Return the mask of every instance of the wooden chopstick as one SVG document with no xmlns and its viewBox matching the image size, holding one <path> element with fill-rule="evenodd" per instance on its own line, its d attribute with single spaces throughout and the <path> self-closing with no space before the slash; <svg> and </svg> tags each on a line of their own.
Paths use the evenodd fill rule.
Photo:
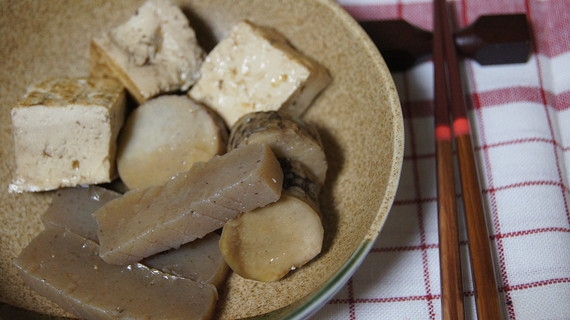
<svg viewBox="0 0 570 320">
<path fill-rule="evenodd" d="M 502 318 L 500 303 L 492 252 L 490 247 L 489 238 L 475 158 L 471 138 L 471 131 L 467 117 L 467 113 L 458 62 L 445 0 L 435 0 L 434 11 L 434 18 L 438 18 L 443 44 L 448 88 L 449 92 L 449 103 L 453 120 L 452 131 L 456 143 L 466 222 L 473 281 L 478 319 L 485 320 Z M 444 232 L 448 230 L 440 230 Z"/>
<path fill-rule="evenodd" d="M 443 41 L 443 32 L 441 22 L 442 18 L 435 1 L 433 11 L 434 16 L 433 41 L 434 86 L 435 94 L 434 122 L 436 150 L 437 191 L 438 207 L 439 247 L 442 314 L 442 320 L 464 320 L 463 286 L 462 282 L 461 261 L 459 242 L 459 232 L 456 200 L 455 196 L 456 192 L 453 149 L 446 80 L 446 74 L 445 57 Z"/>
</svg>

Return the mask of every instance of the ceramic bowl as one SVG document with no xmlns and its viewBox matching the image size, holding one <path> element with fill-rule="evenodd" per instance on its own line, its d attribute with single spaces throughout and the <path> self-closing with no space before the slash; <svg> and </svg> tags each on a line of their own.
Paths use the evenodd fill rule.
<svg viewBox="0 0 570 320">
<path fill-rule="evenodd" d="M 330 167 L 321 196 L 321 204 L 326 234 L 322 253 L 310 263 L 277 282 L 265 283 L 246 280 L 232 273 L 221 291 L 216 318 L 227 319 L 254 317 L 266 319 L 292 319 L 305 318 L 314 313 L 342 287 L 362 262 L 380 231 L 389 213 L 399 180 L 403 151 L 403 122 L 397 93 L 390 74 L 379 52 L 358 24 L 336 2 L 323 0 L 175 0 L 188 16 L 202 46 L 208 50 L 236 23 L 245 18 L 261 25 L 272 26 L 285 35 L 298 50 L 312 57 L 329 69 L 333 82 L 316 100 L 305 116 L 305 120 L 317 127 L 323 139 Z M 133 14 L 143 1 L 57 0 L 48 1 L 0 1 L 0 144 L 0 275 L 0 300 L 4 304 L 30 310 L 37 314 L 70 316 L 58 307 L 27 288 L 18 277 L 11 262 L 42 228 L 40 217 L 50 202 L 53 192 L 15 194 L 7 193 L 14 167 L 12 134 L 9 110 L 23 95 L 27 86 L 49 77 L 87 75 L 90 38 L 120 24 Z"/>
</svg>

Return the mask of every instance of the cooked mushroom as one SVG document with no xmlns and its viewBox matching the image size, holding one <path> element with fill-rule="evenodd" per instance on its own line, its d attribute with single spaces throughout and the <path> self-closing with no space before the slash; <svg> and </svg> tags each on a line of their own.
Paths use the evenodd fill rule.
<svg viewBox="0 0 570 320">
<path fill-rule="evenodd" d="M 328 166 L 326 157 L 318 131 L 299 118 L 289 116 L 276 111 L 262 111 L 247 114 L 242 117 L 232 126 L 228 146 L 229 150 L 253 143 L 265 143 L 269 145 L 278 158 L 284 158 L 299 162 L 314 178 L 316 182 L 322 185 L 324 183 Z"/>
</svg>

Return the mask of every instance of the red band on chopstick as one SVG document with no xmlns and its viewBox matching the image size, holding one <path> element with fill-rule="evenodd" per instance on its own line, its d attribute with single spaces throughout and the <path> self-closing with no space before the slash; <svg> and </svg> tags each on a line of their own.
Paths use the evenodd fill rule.
<svg viewBox="0 0 570 320">
<path fill-rule="evenodd" d="M 465 118 L 458 118 L 453 121 L 453 132 L 455 136 L 468 135 L 470 134 L 470 128 L 469 121 Z"/>
<path fill-rule="evenodd" d="M 451 133 L 451 129 L 450 126 L 446 125 L 437 125 L 435 129 L 435 137 L 436 141 L 450 141 L 452 137 Z"/>
</svg>

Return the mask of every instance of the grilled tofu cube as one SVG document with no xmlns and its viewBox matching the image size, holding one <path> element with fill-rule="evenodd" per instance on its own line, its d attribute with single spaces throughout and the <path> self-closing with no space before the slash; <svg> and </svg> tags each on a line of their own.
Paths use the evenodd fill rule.
<svg viewBox="0 0 570 320">
<path fill-rule="evenodd" d="M 111 79 L 75 78 L 60 78 L 45 81 L 29 88 L 28 93 L 18 104 L 11 109 L 11 117 L 13 129 L 16 168 L 12 182 L 9 188 L 10 192 L 28 192 L 42 191 L 85 184 L 93 184 L 111 182 L 117 175 L 115 162 L 117 137 L 125 119 L 125 95 L 124 88 L 118 81 Z"/>
<path fill-rule="evenodd" d="M 121 81 L 139 104 L 153 97 L 166 92 L 185 91 L 196 81 L 199 69 L 205 54 L 202 48 L 198 44 L 194 30 L 190 26 L 189 21 L 180 8 L 166 0 L 150 0 L 143 4 L 129 20 L 109 32 L 94 38 L 91 43 L 90 72 L 93 76 L 115 76 Z"/>
<path fill-rule="evenodd" d="M 324 67 L 295 49 L 284 36 L 272 28 L 258 26 L 246 20 L 234 26 L 229 36 L 220 42 L 207 56 L 200 70 L 200 77 L 189 92 L 190 97 L 216 110 L 224 119 L 228 126 L 232 126 L 239 118 L 247 113 L 258 111 L 280 110 L 294 116 L 301 116 L 316 97 L 330 82 L 330 76 Z"/>
</svg>

